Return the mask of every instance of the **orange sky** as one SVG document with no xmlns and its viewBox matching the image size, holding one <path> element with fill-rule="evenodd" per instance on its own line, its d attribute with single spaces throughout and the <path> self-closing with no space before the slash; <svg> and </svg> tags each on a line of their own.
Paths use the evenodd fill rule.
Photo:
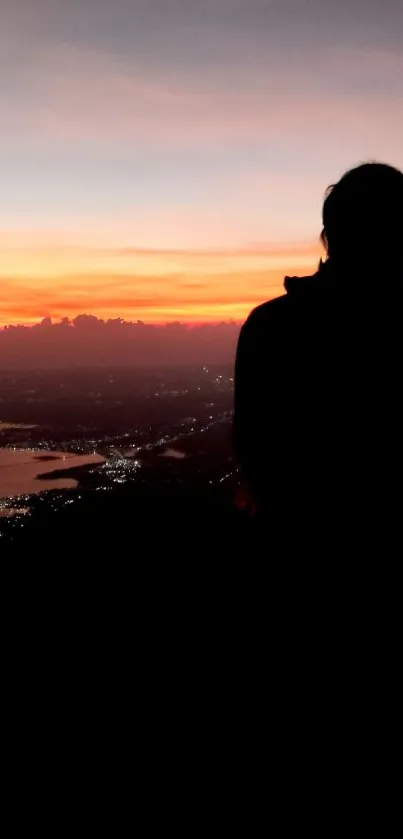
<svg viewBox="0 0 403 839">
<path fill-rule="evenodd" d="M 70 318 L 82 313 L 91 313 L 103 318 L 123 317 L 127 319 L 160 322 L 173 321 L 202 322 L 233 319 L 242 320 L 255 305 L 282 292 L 283 277 L 286 272 L 305 274 L 313 270 L 320 254 L 319 245 L 255 247 L 248 249 L 169 251 L 135 251 L 129 248 L 69 247 L 64 245 L 21 248 L 4 245 L 4 238 L 0 270 L 0 325 L 16 323 L 33 323 L 44 317 L 59 319 L 66 316 Z"/>
</svg>

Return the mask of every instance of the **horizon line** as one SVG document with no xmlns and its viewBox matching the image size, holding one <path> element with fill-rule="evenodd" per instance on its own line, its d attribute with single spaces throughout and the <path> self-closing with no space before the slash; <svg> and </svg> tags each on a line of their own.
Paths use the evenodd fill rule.
<svg viewBox="0 0 403 839">
<path fill-rule="evenodd" d="M 41 327 L 45 329 L 63 325 L 75 328 L 77 328 L 75 321 L 80 318 L 88 318 L 92 322 L 96 321 L 101 324 L 116 324 L 120 321 L 119 325 L 142 326 L 159 328 L 163 328 L 175 326 L 181 326 L 191 328 L 197 328 L 207 326 L 236 325 L 237 326 L 243 323 L 246 318 L 233 318 L 206 320 L 180 320 L 176 319 L 164 321 L 149 321 L 141 319 L 132 320 L 128 320 L 123 317 L 107 318 L 103 318 L 93 314 L 84 312 L 71 318 L 64 316 L 60 318 L 45 315 L 34 322 L 0 323 L 0 332 L 6 331 L 12 329 L 24 328 L 28 329 Z"/>
</svg>

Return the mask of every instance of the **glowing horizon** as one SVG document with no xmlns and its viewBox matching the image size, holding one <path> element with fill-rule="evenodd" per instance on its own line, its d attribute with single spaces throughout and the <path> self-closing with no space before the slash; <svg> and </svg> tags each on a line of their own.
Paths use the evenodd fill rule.
<svg viewBox="0 0 403 839">
<path fill-rule="evenodd" d="M 104 319 L 122 317 L 126 320 L 141 320 L 154 323 L 178 321 L 194 324 L 227 320 L 242 320 L 252 308 L 264 300 L 282 293 L 283 281 L 287 266 L 291 273 L 309 273 L 318 262 L 320 247 L 309 244 L 297 246 L 256 246 L 245 249 L 218 249 L 187 251 L 138 251 L 128 248 L 92 248 L 60 246 L 30 248 L 22 253 L 17 247 L 3 247 L 0 271 L 0 299 L 1 305 L 0 328 L 6 325 L 36 323 L 44 317 L 59 320 L 65 317 L 72 319 L 79 314 L 92 314 Z"/>
</svg>

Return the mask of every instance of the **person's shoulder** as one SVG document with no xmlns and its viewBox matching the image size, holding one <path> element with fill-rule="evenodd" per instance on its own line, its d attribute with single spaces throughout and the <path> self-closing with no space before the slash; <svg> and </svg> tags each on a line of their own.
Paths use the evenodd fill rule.
<svg viewBox="0 0 403 839">
<path fill-rule="evenodd" d="M 298 277 L 286 276 L 284 282 L 285 294 L 269 300 L 253 309 L 245 322 L 245 326 L 252 328 L 253 327 L 266 326 L 267 324 L 282 320 L 283 316 L 288 317 L 289 311 L 299 307 L 302 304 L 308 304 L 317 296 L 316 293 L 320 287 L 321 283 L 319 273 L 304 277 Z"/>
<path fill-rule="evenodd" d="M 251 320 L 256 323 L 263 322 L 282 312 L 288 308 L 289 304 L 289 298 L 287 294 L 285 294 L 269 300 L 254 308 L 250 314 L 248 320 Z"/>
<path fill-rule="evenodd" d="M 283 295 L 267 301 L 254 308 L 250 313 L 243 326 L 242 331 L 249 334 L 259 332 L 263 330 L 277 322 L 282 320 L 283 313 L 286 312 L 289 306 L 289 300 L 287 295 Z"/>
</svg>

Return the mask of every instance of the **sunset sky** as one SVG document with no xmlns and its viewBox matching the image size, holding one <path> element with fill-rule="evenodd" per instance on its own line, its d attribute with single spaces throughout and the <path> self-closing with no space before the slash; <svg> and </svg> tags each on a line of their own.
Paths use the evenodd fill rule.
<svg viewBox="0 0 403 839">
<path fill-rule="evenodd" d="M 81 313 L 154 322 L 178 320 L 192 323 L 243 318 L 254 305 L 280 292 L 284 273 L 309 273 L 318 261 L 321 206 L 326 185 L 338 179 L 345 169 L 364 160 L 379 159 L 403 169 L 403 0 L 112 0 L 1 0 L 0 60 L 0 325 L 74 316 Z"/>
</svg>

